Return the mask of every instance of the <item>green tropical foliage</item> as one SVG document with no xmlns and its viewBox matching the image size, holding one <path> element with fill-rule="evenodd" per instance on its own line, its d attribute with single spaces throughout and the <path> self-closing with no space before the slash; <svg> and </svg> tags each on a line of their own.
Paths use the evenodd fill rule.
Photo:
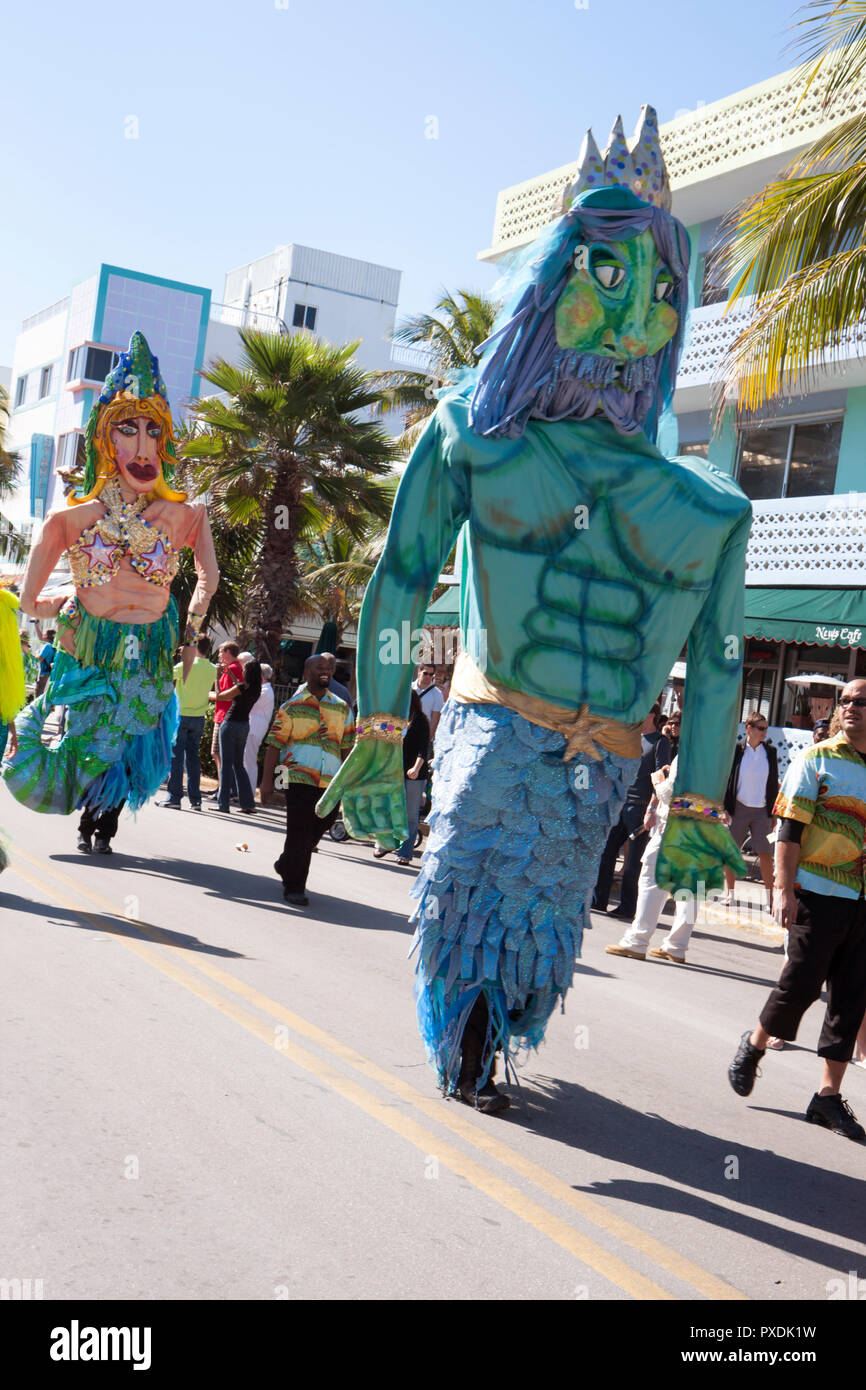
<svg viewBox="0 0 866 1390">
<path fill-rule="evenodd" d="M 362 531 L 356 535 L 335 518 L 317 532 L 310 526 L 300 540 L 298 550 L 301 580 L 301 597 L 297 615 L 313 617 L 322 622 L 334 622 L 339 643 L 347 626 L 357 626 L 364 593 L 383 550 L 388 528 L 379 516 L 369 515 Z M 382 489 L 392 506 L 397 484 L 396 478 L 383 480 Z"/>
<path fill-rule="evenodd" d="M 405 412 L 405 431 L 399 442 L 405 450 L 412 447 L 436 404 L 436 391 L 456 379 L 461 371 L 476 365 L 478 348 L 489 336 L 500 308 L 499 304 L 479 291 L 461 290 L 454 294 L 444 291 L 432 314 L 421 314 L 409 317 L 396 328 L 392 338 L 395 343 L 424 349 L 429 353 L 430 371 L 405 371 L 391 373 L 381 379 L 387 395 L 387 408 Z"/>
<path fill-rule="evenodd" d="M 198 401 L 192 410 L 193 436 L 180 447 L 183 458 L 194 465 L 198 493 L 210 492 L 212 522 L 252 533 L 252 560 L 246 575 L 246 620 L 261 657 L 275 663 L 285 620 L 304 605 L 298 545 L 311 528 L 327 529 L 336 520 L 358 540 L 366 534 L 370 517 L 388 518 L 392 492 L 381 484 L 391 474 L 397 448 L 379 424 L 366 417 L 381 407 L 382 392 L 371 375 L 352 362 L 357 342 L 335 348 L 303 332 L 282 336 L 243 329 L 241 364 L 218 361 L 201 375 L 219 393 Z"/>
<path fill-rule="evenodd" d="M 750 293 L 758 298 L 750 322 L 735 339 L 727 355 L 716 399 L 717 418 L 729 397 L 737 392 L 739 412 L 756 411 L 781 394 L 808 390 L 816 372 L 840 356 L 862 347 L 861 321 L 866 300 L 866 113 L 842 119 L 811 145 L 759 193 L 745 200 L 729 217 L 713 259 L 712 278 L 732 284 L 730 304 Z M 840 98 L 862 83 L 866 61 L 866 0 L 810 0 L 794 45 L 802 60 L 803 96 L 816 81 L 823 85 L 823 115 L 831 122 Z"/>
</svg>

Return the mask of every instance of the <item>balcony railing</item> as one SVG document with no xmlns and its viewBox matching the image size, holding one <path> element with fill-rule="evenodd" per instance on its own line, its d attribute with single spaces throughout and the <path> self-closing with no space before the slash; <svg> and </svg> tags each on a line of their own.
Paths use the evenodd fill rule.
<svg viewBox="0 0 866 1390">
<path fill-rule="evenodd" d="M 855 81 L 834 103 L 829 121 L 823 103 L 827 76 L 820 74 L 804 98 L 802 77 L 795 68 L 728 97 L 680 115 L 660 127 L 660 142 L 673 193 L 771 159 L 778 159 L 780 169 L 795 151 L 802 148 L 832 125 L 866 111 L 866 80 Z M 498 196 L 492 245 L 482 258 L 493 258 L 532 239 L 556 215 L 562 192 L 573 180 L 579 168 L 576 161 L 502 190 Z"/>
<path fill-rule="evenodd" d="M 753 522 L 747 554 L 746 583 L 751 586 L 825 586 L 866 587 L 866 492 L 829 496 L 779 499 L 753 502 Z"/>
<path fill-rule="evenodd" d="M 284 335 L 290 332 L 283 319 L 276 316 L 245 308 L 212 302 L 210 310 L 210 320 L 237 328 L 245 328 Z"/>
<path fill-rule="evenodd" d="M 22 322 L 21 331 L 25 332 L 62 313 L 67 309 L 70 301 L 68 296 L 27 318 Z"/>
</svg>

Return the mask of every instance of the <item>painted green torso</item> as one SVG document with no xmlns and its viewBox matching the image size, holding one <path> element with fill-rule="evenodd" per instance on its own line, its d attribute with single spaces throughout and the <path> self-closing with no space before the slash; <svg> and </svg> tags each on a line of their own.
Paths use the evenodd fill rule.
<svg viewBox="0 0 866 1390">
<path fill-rule="evenodd" d="M 570 709 L 588 703 L 592 712 L 628 721 L 642 719 L 664 682 L 710 591 L 718 559 L 732 523 L 743 510 L 742 494 L 728 480 L 715 478 L 701 465 L 666 460 L 643 439 L 625 440 L 608 422 L 594 421 L 581 425 L 531 423 L 521 441 L 488 442 L 464 433 L 453 454 L 465 454 L 471 477 L 471 508 L 463 539 L 463 638 L 469 650 L 478 650 L 478 631 L 486 631 L 488 677 Z M 490 457 L 505 450 L 509 456 L 491 465 Z"/>
<path fill-rule="evenodd" d="M 458 530 L 462 527 L 461 629 L 464 646 L 473 656 L 485 658 L 487 678 L 569 709 L 588 704 L 592 713 L 629 722 L 643 720 L 685 643 L 689 641 L 690 675 L 684 738 L 691 734 L 694 757 L 685 756 L 684 784 L 712 796 L 724 776 L 714 749 L 724 745 L 736 721 L 741 658 L 743 567 L 750 512 L 748 501 L 733 481 L 698 459 L 666 460 L 643 435 L 624 437 L 607 421 L 530 423 L 521 439 L 483 439 L 469 428 L 465 400 L 441 403 L 408 468 L 394 510 L 388 544 L 366 598 L 358 656 L 362 712 L 402 709 L 408 680 L 377 658 L 377 637 L 409 616 L 417 626 L 431 587 Z"/>
</svg>

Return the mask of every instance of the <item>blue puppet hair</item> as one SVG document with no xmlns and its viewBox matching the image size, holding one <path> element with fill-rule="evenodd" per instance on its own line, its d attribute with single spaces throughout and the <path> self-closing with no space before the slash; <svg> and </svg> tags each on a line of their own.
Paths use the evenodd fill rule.
<svg viewBox="0 0 866 1390">
<path fill-rule="evenodd" d="M 474 431 L 482 435 L 520 437 L 530 418 L 584 420 L 602 410 L 623 434 L 644 431 L 654 442 L 661 416 L 671 402 L 688 309 L 689 240 L 684 226 L 669 213 L 641 200 L 625 188 L 595 189 L 581 195 L 567 212 L 547 229 L 506 277 L 503 286 L 505 304 L 491 335 L 482 346 L 480 365 L 460 381 L 461 391 L 472 390 L 469 420 Z M 650 229 L 661 258 L 671 272 L 674 282 L 668 303 L 678 312 L 678 327 L 672 339 L 655 355 L 620 365 L 608 357 L 559 348 L 555 333 L 555 306 L 574 271 L 573 258 L 576 247 L 587 242 L 615 242 L 631 239 Z"/>
</svg>

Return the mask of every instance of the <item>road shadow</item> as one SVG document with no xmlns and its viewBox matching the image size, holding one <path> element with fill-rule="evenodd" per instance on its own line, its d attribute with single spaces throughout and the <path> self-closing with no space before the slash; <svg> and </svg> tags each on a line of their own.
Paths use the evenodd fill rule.
<svg viewBox="0 0 866 1390">
<path fill-rule="evenodd" d="M 243 953 L 209 944 L 192 935 L 165 929 L 138 919 L 126 919 L 120 914 L 114 916 L 83 905 L 78 909 L 62 908 L 0 891 L 0 904 L 6 909 L 33 914 L 50 923 L 79 930 L 98 930 L 108 935 L 145 941 L 224 958 L 246 959 Z"/>
<path fill-rule="evenodd" d="M 779 956 L 783 954 L 780 944 L 773 944 L 766 939 L 762 940 L 746 933 L 727 936 L 718 935 L 702 930 L 694 930 L 690 940 L 695 942 L 703 940 L 717 943 L 724 946 L 734 945 L 767 954 Z"/>
<path fill-rule="evenodd" d="M 520 1085 L 518 1102 L 505 1119 L 538 1135 L 611 1162 L 636 1165 L 664 1183 L 680 1184 L 707 1194 L 698 1197 L 656 1183 L 614 1178 L 585 1185 L 574 1183 L 576 1189 L 638 1202 L 664 1210 L 692 1210 L 699 1218 L 723 1229 L 740 1230 L 787 1253 L 847 1270 L 853 1255 L 831 1243 L 834 1236 L 863 1243 L 866 1239 L 866 1180 L 833 1170 L 838 1145 L 847 1142 L 827 1132 L 826 1160 L 816 1164 L 745 1145 L 740 1138 L 723 1138 L 646 1113 L 572 1082 L 536 1076 Z M 755 1216 L 755 1210 L 773 1218 L 818 1228 L 827 1241 L 774 1226 Z M 717 1204 L 716 1198 L 752 1209 L 748 1213 Z M 727 1177 L 731 1158 L 737 1159 L 737 1180 Z M 803 1112 L 792 1115 L 793 1124 L 807 1127 Z"/>
<path fill-rule="evenodd" d="M 280 901 L 281 911 L 300 917 L 312 918 L 316 921 L 357 930 L 391 931 L 410 936 L 414 935 L 415 927 L 408 922 L 408 909 L 406 914 L 397 913 L 385 908 L 335 897 L 331 895 L 318 892 L 308 885 L 307 892 L 311 904 L 306 908 L 295 908 Z"/>
<path fill-rule="evenodd" d="M 595 1182 L 584 1186 L 574 1185 L 575 1189 L 595 1197 L 612 1198 L 646 1208 L 652 1208 L 673 1215 L 682 1215 L 748 1238 L 766 1246 L 846 1275 L 857 1256 L 829 1241 L 797 1232 L 786 1231 L 749 1212 L 719 1206 L 695 1193 L 653 1182 L 643 1182 L 624 1179 L 613 1179 L 608 1182 Z M 771 1296 L 769 1289 L 762 1297 Z"/>
</svg>

